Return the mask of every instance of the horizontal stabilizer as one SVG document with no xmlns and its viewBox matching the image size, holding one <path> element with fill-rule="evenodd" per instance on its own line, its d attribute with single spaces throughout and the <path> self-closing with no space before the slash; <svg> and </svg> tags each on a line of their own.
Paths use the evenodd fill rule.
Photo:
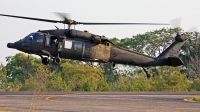
<svg viewBox="0 0 200 112">
<path fill-rule="evenodd" d="M 183 61 L 179 58 L 175 57 L 168 57 L 169 61 L 170 61 L 170 65 L 173 66 L 178 66 L 183 65 Z"/>
</svg>

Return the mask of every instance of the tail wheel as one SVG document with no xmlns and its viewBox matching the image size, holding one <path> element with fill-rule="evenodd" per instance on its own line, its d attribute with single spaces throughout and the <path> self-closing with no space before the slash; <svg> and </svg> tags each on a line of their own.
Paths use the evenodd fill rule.
<svg viewBox="0 0 200 112">
<path fill-rule="evenodd" d="M 61 60 L 59 57 L 55 57 L 54 59 L 53 57 L 53 63 L 57 65 L 60 64 Z"/>
<path fill-rule="evenodd" d="M 42 58 L 42 63 L 45 65 L 49 64 L 49 59 L 47 57 L 43 57 L 45 58 Z"/>
</svg>

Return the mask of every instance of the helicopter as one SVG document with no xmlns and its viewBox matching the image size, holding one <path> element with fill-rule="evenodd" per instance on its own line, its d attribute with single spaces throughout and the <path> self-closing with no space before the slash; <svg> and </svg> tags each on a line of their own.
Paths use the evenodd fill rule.
<svg viewBox="0 0 200 112">
<path fill-rule="evenodd" d="M 30 54 L 34 54 L 40 56 L 43 64 L 45 65 L 49 64 L 50 60 L 52 60 L 54 64 L 61 64 L 61 58 L 76 60 L 85 61 L 105 63 L 110 63 L 113 67 L 117 64 L 121 64 L 138 66 L 142 67 L 146 74 L 149 79 L 150 75 L 144 67 L 155 66 L 178 66 L 183 65 L 183 61 L 178 57 L 181 46 L 186 42 L 187 38 L 182 34 L 177 33 L 175 37 L 175 41 L 164 51 L 157 57 L 153 57 L 140 53 L 127 49 L 117 46 L 110 41 L 104 36 L 97 35 L 90 33 L 87 31 L 82 31 L 71 29 L 71 25 L 80 25 L 78 24 L 85 25 L 170 25 L 165 23 L 108 23 L 86 22 L 79 22 L 70 19 L 66 16 L 62 14 L 59 15 L 64 19 L 60 21 L 56 20 L 34 18 L 30 17 L 18 16 L 12 15 L 0 14 L 0 16 L 4 16 L 9 17 L 25 19 L 54 23 L 61 23 L 69 25 L 67 29 L 61 29 L 57 28 L 52 30 L 38 30 L 37 32 L 31 33 L 25 37 L 13 43 L 8 43 L 6 47 L 11 48 Z"/>
</svg>

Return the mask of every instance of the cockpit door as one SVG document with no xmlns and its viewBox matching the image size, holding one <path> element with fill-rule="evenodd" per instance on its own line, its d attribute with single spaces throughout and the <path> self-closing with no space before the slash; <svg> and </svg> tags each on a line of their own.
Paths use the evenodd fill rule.
<svg viewBox="0 0 200 112">
<path fill-rule="evenodd" d="M 41 51 L 42 49 L 43 51 L 44 45 L 44 35 L 41 33 L 37 33 L 37 34 L 33 36 L 32 44 L 31 47 L 33 52 L 37 53 Z"/>
</svg>

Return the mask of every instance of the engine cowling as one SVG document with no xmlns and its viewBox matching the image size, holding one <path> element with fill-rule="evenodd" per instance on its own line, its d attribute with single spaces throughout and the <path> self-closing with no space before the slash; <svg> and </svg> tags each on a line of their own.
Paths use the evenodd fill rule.
<svg viewBox="0 0 200 112">
<path fill-rule="evenodd" d="M 95 43 L 97 43 L 97 44 L 101 42 L 101 37 L 99 36 L 93 35 L 91 40 Z"/>
<path fill-rule="evenodd" d="M 69 34 L 70 34 L 71 37 L 76 38 L 89 39 L 87 40 L 91 39 L 92 35 L 91 33 L 80 31 L 71 29 Z"/>
<path fill-rule="evenodd" d="M 95 43 L 97 43 L 97 44 L 101 42 L 102 39 L 107 39 L 103 36 L 100 36 L 92 34 L 87 31 L 83 31 L 85 32 L 71 29 L 69 34 L 71 34 L 69 35 L 73 38 L 78 38 L 90 40 Z"/>
</svg>

